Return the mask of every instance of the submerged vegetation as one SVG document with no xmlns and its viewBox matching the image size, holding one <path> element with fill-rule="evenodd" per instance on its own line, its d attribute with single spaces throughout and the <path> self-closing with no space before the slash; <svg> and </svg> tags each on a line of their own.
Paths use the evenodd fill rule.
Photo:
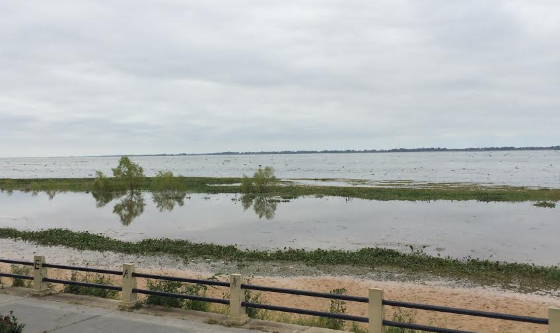
<svg viewBox="0 0 560 333">
<path fill-rule="evenodd" d="M 194 258 L 215 259 L 235 261 L 274 261 L 299 262 L 311 265 L 351 265 L 377 269 L 389 268 L 410 272 L 428 273 L 447 277 L 460 278 L 467 277 L 478 282 L 505 285 L 516 284 L 520 288 L 537 288 L 546 286 L 556 288 L 560 287 L 560 267 L 556 266 L 545 267 L 529 264 L 500 262 L 467 258 L 463 260 L 448 258 L 433 257 L 422 253 L 402 253 L 391 249 L 375 248 L 365 248 L 355 251 L 317 249 L 311 251 L 300 249 L 289 249 L 273 251 L 257 250 L 242 250 L 234 246 L 199 243 L 195 243 L 185 240 L 157 239 L 146 239 L 136 242 L 128 242 L 86 232 L 76 232 L 64 229 L 53 229 L 37 231 L 21 231 L 10 228 L 0 228 L 0 238 L 4 238 L 32 242 L 39 245 L 54 246 L 64 246 L 80 250 L 109 251 L 131 254 L 164 254 L 175 255 L 189 260 Z"/>
</svg>

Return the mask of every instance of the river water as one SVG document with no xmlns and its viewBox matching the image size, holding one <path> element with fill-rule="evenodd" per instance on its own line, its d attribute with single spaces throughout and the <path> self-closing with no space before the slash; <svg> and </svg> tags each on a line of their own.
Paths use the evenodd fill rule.
<svg viewBox="0 0 560 333">
<path fill-rule="evenodd" d="M 16 191 L 12 193 L 0 193 L 0 226 L 28 230 L 55 228 L 66 228 L 77 231 L 89 231 L 124 240 L 136 240 L 161 237 L 222 244 L 234 244 L 241 248 L 259 249 L 292 248 L 354 249 L 378 246 L 402 251 L 421 250 L 432 255 L 460 258 L 471 257 L 484 259 L 552 265 L 560 264 L 560 241 L 560 209 L 536 208 L 530 202 L 514 203 L 487 203 L 472 201 L 442 201 L 428 202 L 349 200 L 337 197 L 309 197 L 294 199 L 288 202 L 271 200 L 249 201 L 238 195 L 225 194 L 215 195 L 194 194 L 185 196 L 182 200 L 157 197 L 148 192 L 105 200 L 86 193 L 26 193 Z"/>
<path fill-rule="evenodd" d="M 311 154 L 277 155 L 142 157 L 132 157 L 132 160 L 138 163 L 144 168 L 146 175 L 153 176 L 159 171 L 168 170 L 184 176 L 239 177 L 244 174 L 250 175 L 260 166 L 274 166 L 277 176 L 284 179 L 297 178 L 316 178 L 361 179 L 377 182 L 394 181 L 409 181 L 421 183 L 438 182 L 462 182 L 489 185 L 503 185 L 560 188 L 560 151 L 545 151 L 452 152 L 396 153 Z M 52 158 L 0 158 L 0 178 L 50 178 L 93 177 L 97 169 L 110 175 L 112 167 L 117 165 L 118 157 L 54 157 Z"/>
</svg>

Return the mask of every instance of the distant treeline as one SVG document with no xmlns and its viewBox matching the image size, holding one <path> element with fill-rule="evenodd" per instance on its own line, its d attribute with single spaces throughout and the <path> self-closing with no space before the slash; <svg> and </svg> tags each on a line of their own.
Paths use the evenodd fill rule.
<svg viewBox="0 0 560 333">
<path fill-rule="evenodd" d="M 492 151 L 531 151 L 554 150 L 560 150 L 560 145 L 556 146 L 542 147 L 493 147 L 471 148 L 418 148 L 397 148 L 384 150 L 382 149 L 358 150 L 303 150 L 293 151 L 289 150 L 279 151 L 242 152 L 236 152 L 230 151 L 226 152 L 206 153 L 200 153 L 161 154 L 131 155 L 132 156 L 189 156 L 212 155 L 259 155 L 282 154 L 335 154 L 358 153 L 388 153 L 427 152 L 469 152 Z M 119 155 L 110 155 L 113 156 L 121 156 Z"/>
</svg>

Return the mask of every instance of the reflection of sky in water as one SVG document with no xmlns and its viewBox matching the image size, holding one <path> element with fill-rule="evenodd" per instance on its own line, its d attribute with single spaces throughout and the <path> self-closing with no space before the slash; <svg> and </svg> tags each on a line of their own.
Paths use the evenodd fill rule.
<svg viewBox="0 0 560 333">
<path fill-rule="evenodd" d="M 133 161 L 141 164 L 147 175 L 153 176 L 159 171 L 169 170 L 184 176 L 234 177 L 252 173 L 260 166 L 273 166 L 279 178 L 330 178 L 363 179 L 376 181 L 397 180 L 412 180 L 416 182 L 467 182 L 524 186 L 535 186 L 560 188 L 560 151 L 499 151 L 495 152 L 440 152 L 418 153 L 336 154 L 262 155 L 232 156 L 186 156 L 164 157 L 132 157 Z M 96 169 L 111 175 L 111 170 L 118 162 L 118 157 L 60 157 L 55 158 L 0 158 L 0 177 L 7 178 L 94 177 Z"/>
<path fill-rule="evenodd" d="M 0 226 L 34 230 L 50 228 L 64 228 L 102 233 L 111 237 L 130 240 L 162 237 L 223 244 L 236 244 L 243 248 L 326 248 L 353 249 L 371 246 L 379 246 L 410 251 L 409 244 L 418 249 L 424 246 L 427 253 L 463 257 L 468 256 L 500 260 L 554 264 L 559 264 L 560 243 L 556 240 L 560 232 L 560 209 L 536 208 L 530 203 L 487 203 L 471 201 L 454 202 L 448 201 L 425 202 L 350 200 L 336 197 L 302 198 L 284 202 L 268 198 L 245 198 L 239 195 L 224 194 L 216 195 L 169 193 L 164 197 L 154 196 L 150 193 L 121 194 L 112 198 L 96 198 L 90 193 L 58 193 L 51 201 L 48 194 L 43 192 L 36 195 L 16 191 L 11 195 L 0 193 Z"/>
</svg>

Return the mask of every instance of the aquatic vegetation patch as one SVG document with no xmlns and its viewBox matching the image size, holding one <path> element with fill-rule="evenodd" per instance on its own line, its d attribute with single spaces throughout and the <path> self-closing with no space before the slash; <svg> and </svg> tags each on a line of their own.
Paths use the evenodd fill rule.
<svg viewBox="0 0 560 333">
<path fill-rule="evenodd" d="M 560 284 L 560 266 L 540 266 L 522 263 L 509 263 L 468 258 L 459 259 L 430 256 L 421 252 L 403 253 L 391 249 L 377 248 L 364 248 L 355 251 L 318 249 L 314 250 L 294 249 L 290 248 L 273 251 L 240 249 L 232 245 L 220 245 L 208 243 L 195 243 L 185 240 L 175 240 L 163 238 L 155 239 L 146 239 L 136 242 L 129 242 L 87 232 L 77 232 L 64 229 L 52 229 L 36 231 L 22 231 L 11 228 L 0 228 L 0 238 L 19 240 L 47 246 L 63 246 L 80 250 L 107 251 L 130 254 L 152 255 L 163 254 L 174 255 L 189 260 L 197 258 L 243 262 L 244 261 L 277 261 L 305 263 L 309 265 L 351 265 L 376 269 L 390 268 L 415 273 L 424 273 L 453 278 L 467 278 L 481 283 L 507 286 L 514 285 L 519 289 L 527 290 L 542 287 L 558 288 Z"/>
<path fill-rule="evenodd" d="M 556 203 L 554 202 L 540 201 L 535 203 L 532 205 L 536 207 L 549 208 L 554 208 L 556 207 Z"/>
</svg>

